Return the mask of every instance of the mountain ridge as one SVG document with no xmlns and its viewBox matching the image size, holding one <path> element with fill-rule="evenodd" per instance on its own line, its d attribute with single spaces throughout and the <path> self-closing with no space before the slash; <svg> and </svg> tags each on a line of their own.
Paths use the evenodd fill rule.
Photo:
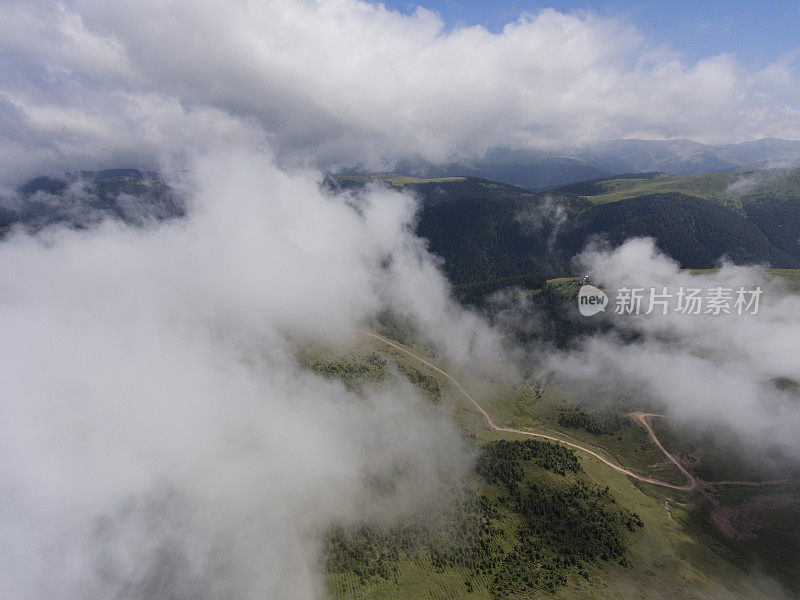
<svg viewBox="0 0 800 600">
<path fill-rule="evenodd" d="M 788 166 L 800 164 L 800 141 L 768 137 L 734 144 L 705 144 L 688 139 L 660 140 L 620 139 L 557 151 L 492 148 L 482 158 L 469 160 L 460 159 L 442 163 L 434 163 L 417 158 L 409 158 L 399 161 L 395 169 L 399 174 L 430 178 L 446 176 L 472 176 L 495 180 L 537 191 L 550 187 L 629 172 L 660 171 L 678 175 L 718 172 L 737 172 L 760 169 L 772 166 Z"/>
</svg>

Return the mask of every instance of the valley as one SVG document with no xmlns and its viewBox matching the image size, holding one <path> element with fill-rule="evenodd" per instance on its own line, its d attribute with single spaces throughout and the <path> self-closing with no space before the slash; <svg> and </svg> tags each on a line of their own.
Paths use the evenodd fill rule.
<svg viewBox="0 0 800 600">
<path fill-rule="evenodd" d="M 582 481 L 608 491 L 611 504 L 634 516 L 636 525 L 620 530 L 622 550 L 611 562 L 610 556 L 584 555 L 578 563 L 550 562 L 542 554 L 515 576 L 503 570 L 503 559 L 521 551 L 514 540 L 525 520 L 511 510 L 500 486 L 480 467 L 485 458 L 478 458 L 477 473 L 458 494 L 479 499 L 478 508 L 467 509 L 470 500 L 447 500 L 448 507 L 463 507 L 444 518 L 434 506 L 431 514 L 384 529 L 337 532 L 337 558 L 329 568 L 328 585 L 334 598 L 421 598 L 429 595 L 486 598 L 504 597 L 507 592 L 536 596 L 536 590 L 556 598 L 625 598 L 632 594 L 669 598 L 771 598 L 778 589 L 751 576 L 759 557 L 770 556 L 764 548 L 753 550 L 755 536 L 742 538 L 727 523 L 740 510 L 777 519 L 794 507 L 794 500 L 763 501 L 758 498 L 792 498 L 797 485 L 788 481 L 715 482 L 698 479 L 693 472 L 697 467 L 670 452 L 649 424 L 654 415 L 634 411 L 612 435 L 595 435 L 558 425 L 552 406 L 558 390 L 548 389 L 536 398 L 524 384 L 515 391 L 499 381 L 488 385 L 465 373 L 457 378 L 419 350 L 410 348 L 369 330 L 361 330 L 351 343 L 363 351 L 378 352 L 405 369 L 417 368 L 437 379 L 443 392 L 441 401 L 452 403 L 459 426 L 480 452 L 494 452 L 500 443 L 509 456 L 538 456 L 552 441 L 573 456 L 577 470 L 560 472 L 558 467 L 521 463 L 523 475 L 515 475 L 511 481 L 523 482 L 534 476 L 539 496 Z M 462 534 L 447 533 L 447 527 L 465 527 L 461 520 L 467 518 L 482 526 L 478 547 L 458 550 Z M 346 567 L 342 553 L 353 556 L 374 556 L 378 562 L 367 568 Z M 786 585 L 797 586 L 795 570 L 778 571 Z M 479 403 L 459 380 L 460 378 L 481 390 Z M 525 441 L 539 438 L 544 444 L 526 450 Z M 670 431 L 669 440 L 681 438 L 680 433 L 659 426 L 658 431 Z M 548 539 L 547 525 L 535 535 Z M 582 528 L 580 516 L 569 528 Z M 522 392 L 523 404 L 512 398 Z M 634 471 L 622 465 L 638 465 Z"/>
</svg>

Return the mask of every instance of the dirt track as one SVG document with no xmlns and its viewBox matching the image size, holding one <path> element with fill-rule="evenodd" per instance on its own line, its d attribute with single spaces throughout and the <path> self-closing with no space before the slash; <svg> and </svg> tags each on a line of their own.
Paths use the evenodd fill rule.
<svg viewBox="0 0 800 600">
<path fill-rule="evenodd" d="M 667 451 L 655 434 L 650 421 L 652 417 L 664 416 L 652 413 L 646 413 L 638 411 L 626 415 L 644 427 L 653 441 L 663 453 L 681 472 L 692 486 L 686 489 L 694 489 L 698 487 L 698 481 L 671 453 Z"/>
<path fill-rule="evenodd" d="M 588 454 L 610 467 L 616 471 L 640 481 L 681 491 L 695 491 L 698 487 L 698 482 L 663 446 L 655 435 L 648 418 L 656 415 L 641 412 L 633 413 L 629 416 L 644 427 L 659 448 L 671 462 L 673 462 L 687 479 L 687 484 L 679 485 L 637 474 L 623 467 L 616 464 L 594 451 L 582 446 L 555 436 L 510 428 L 497 426 L 485 409 L 476 401 L 469 394 L 455 378 L 425 359 L 404 348 L 395 342 L 385 337 L 375 333 L 358 329 L 359 333 L 372 337 L 412 357 L 449 380 L 483 417 L 490 429 L 497 431 L 512 433 L 554 441 Z"/>
</svg>

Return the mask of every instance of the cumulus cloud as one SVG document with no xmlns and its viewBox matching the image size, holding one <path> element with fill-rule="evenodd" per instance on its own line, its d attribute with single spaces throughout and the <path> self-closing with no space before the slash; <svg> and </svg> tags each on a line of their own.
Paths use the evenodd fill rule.
<svg viewBox="0 0 800 600">
<path fill-rule="evenodd" d="M 136 228 L 112 220 L 83 231 L 54 227 L 30 236 L 18 230 L 0 244 L 0 309 L 3 394 L 0 403 L 0 535 L 0 589 L 5 598 L 218 598 L 312 598 L 321 595 L 320 542 L 330 524 L 391 520 L 419 508 L 468 470 L 471 456 L 448 414 L 422 401 L 413 386 L 400 380 L 357 394 L 300 368 L 293 358 L 297 342 L 346 343 L 361 320 L 391 307 L 432 327 L 459 326 L 466 348 L 451 345 L 452 356 L 469 357 L 473 341 L 492 334 L 476 320 L 448 304 L 446 282 L 409 228 L 416 208 L 412 198 L 378 187 L 358 197 L 330 197 L 321 192 L 319 173 L 279 171 L 264 154 L 221 151 L 198 159 L 187 176 L 187 217 Z M 392 478 L 394 492 L 375 494 L 374 477 Z"/>
<path fill-rule="evenodd" d="M 613 333 L 589 337 L 578 351 L 552 354 L 546 364 L 568 389 L 588 401 L 607 401 L 612 397 L 638 409 L 647 404 L 697 427 L 723 428 L 743 444 L 760 449 L 777 449 L 791 456 L 797 456 L 800 415 L 797 410 L 800 361 L 795 350 L 800 330 L 800 297 L 788 290 L 780 278 L 758 267 L 743 267 L 725 263 L 718 271 L 695 274 L 682 270 L 676 262 L 659 252 L 651 239 L 632 239 L 616 249 L 588 248 L 579 258 L 594 284 L 604 286 L 611 300 L 608 318 L 616 325 Z M 679 313 L 674 299 L 665 315 L 659 305 L 647 315 L 649 291 L 673 293 L 698 287 L 702 294 L 719 287 L 726 289 L 762 290 L 757 314 L 706 314 L 707 305 L 699 315 Z M 622 287 L 644 289 L 641 315 L 614 315 L 614 299 Z"/>
<path fill-rule="evenodd" d="M 373 168 L 403 155 L 417 155 L 434 160 L 480 154 L 491 146 L 560 147 L 618 137 L 689 137 L 704 141 L 737 141 L 769 135 L 800 138 L 797 65 L 790 55 L 759 71 L 748 70 L 731 55 L 712 56 L 689 65 L 673 52 L 653 48 L 630 24 L 585 13 L 563 14 L 550 9 L 521 17 L 495 34 L 477 26 L 446 30 L 438 16 L 420 7 L 412 16 L 356 0 L 200 3 L 114 0 L 102 3 L 74 0 L 60 4 L 5 2 L 0 9 L 0 46 L 5 66 L 0 77 L 0 119 L 15 123 L 0 145 L 1 171 L 20 178 L 40 170 L 152 165 L 155 156 L 228 140 L 255 144 L 268 139 L 285 162 L 308 162 L 325 167 L 360 163 Z M 22 167 L 14 159 L 23 148 L 30 157 Z"/>
</svg>

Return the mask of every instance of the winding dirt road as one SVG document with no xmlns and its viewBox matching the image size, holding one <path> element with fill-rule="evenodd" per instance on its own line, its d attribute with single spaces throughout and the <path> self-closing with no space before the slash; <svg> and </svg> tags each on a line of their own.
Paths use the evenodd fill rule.
<svg viewBox="0 0 800 600">
<path fill-rule="evenodd" d="M 611 461 L 594 451 L 585 447 L 551 435 L 498 426 L 484 408 L 475 400 L 471 396 L 454 377 L 425 359 L 415 354 L 388 338 L 369 331 L 358 329 L 359 333 L 372 337 L 408 355 L 440 374 L 453 384 L 459 391 L 476 409 L 482 416 L 491 430 L 517 434 L 550 440 L 567 446 L 590 455 L 618 472 L 640 481 L 681 491 L 695 491 L 698 487 L 698 482 L 662 445 L 653 431 L 649 418 L 657 415 L 639 412 L 628 415 L 644 427 L 659 448 L 678 468 L 687 479 L 687 484 L 679 485 L 637 474 Z"/>
<path fill-rule="evenodd" d="M 644 427 L 653 441 L 663 453 L 680 471 L 687 479 L 687 485 L 691 485 L 688 489 L 694 489 L 698 487 L 698 482 L 694 476 L 669 452 L 666 449 L 657 437 L 652 427 L 651 421 L 652 417 L 661 417 L 662 415 L 651 413 L 646 413 L 639 411 L 626 415 L 630 418 Z"/>
</svg>

